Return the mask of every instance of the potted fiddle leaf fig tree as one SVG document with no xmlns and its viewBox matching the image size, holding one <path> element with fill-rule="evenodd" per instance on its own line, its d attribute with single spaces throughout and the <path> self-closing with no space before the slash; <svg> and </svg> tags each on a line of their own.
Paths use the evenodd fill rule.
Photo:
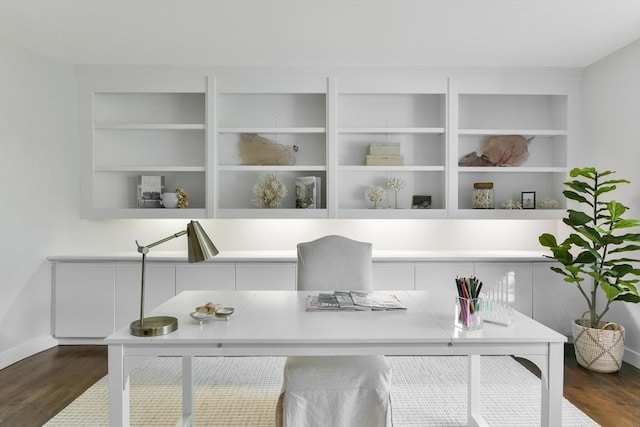
<svg viewBox="0 0 640 427">
<path fill-rule="evenodd" d="M 617 185 L 629 183 L 626 179 L 613 179 L 614 172 L 609 170 L 601 172 L 592 167 L 573 168 L 570 173 L 571 180 L 565 183 L 563 194 L 567 199 L 577 202 L 580 210 L 567 209 L 567 216 L 562 220 L 570 229 L 570 235 L 559 243 L 554 235 L 546 233 L 539 236 L 539 244 L 550 249 L 552 255 L 544 255 L 560 263 L 550 269 L 564 277 L 564 281 L 574 285 L 587 303 L 587 310 L 581 319 L 576 319 L 573 323 L 574 346 L 578 363 L 588 369 L 600 372 L 616 372 L 621 368 L 624 349 L 624 328 L 620 325 L 605 321 L 604 317 L 613 302 L 618 301 L 632 303 L 640 302 L 637 285 L 640 275 L 638 254 L 640 250 L 640 233 L 634 232 L 640 225 L 640 220 L 622 218 L 628 208 L 621 203 L 608 197 L 616 190 Z M 625 257 L 634 252 L 636 257 Z"/>
</svg>

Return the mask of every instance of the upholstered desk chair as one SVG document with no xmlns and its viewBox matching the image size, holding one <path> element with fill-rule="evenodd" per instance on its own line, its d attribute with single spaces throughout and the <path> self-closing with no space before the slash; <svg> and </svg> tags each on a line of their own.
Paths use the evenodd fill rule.
<svg viewBox="0 0 640 427">
<path fill-rule="evenodd" d="M 292 356 L 287 358 L 284 370 L 282 390 L 278 400 L 276 412 L 276 426 L 281 427 L 364 427 L 391 426 L 391 406 L 390 402 L 391 370 L 384 356 Z M 372 290 L 372 243 L 359 242 L 342 236 L 330 235 L 313 241 L 297 244 L 297 289 L 313 291 L 358 290 Z M 331 313 L 315 313 L 319 315 L 331 315 Z"/>
</svg>

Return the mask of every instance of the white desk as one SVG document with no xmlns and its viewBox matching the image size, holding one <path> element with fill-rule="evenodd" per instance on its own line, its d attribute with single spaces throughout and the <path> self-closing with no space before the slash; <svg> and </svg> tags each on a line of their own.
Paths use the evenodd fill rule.
<svg viewBox="0 0 640 427">
<path fill-rule="evenodd" d="M 470 332 L 461 331 L 453 326 L 453 295 L 421 291 L 393 291 L 407 307 L 407 311 L 373 312 L 305 312 L 306 292 L 284 291 L 186 291 L 176 296 L 148 314 L 178 317 L 179 329 L 173 333 L 158 337 L 133 337 L 125 327 L 107 338 L 109 361 L 109 419 L 112 426 L 129 426 L 129 374 L 132 368 L 148 357 L 161 356 L 181 356 L 183 360 L 183 415 L 180 425 L 190 425 L 192 421 L 194 391 L 191 362 L 193 357 L 208 356 L 369 355 L 469 355 L 469 425 L 486 425 L 479 414 L 480 376 L 480 355 L 519 355 L 536 363 L 543 373 L 541 423 L 544 427 L 561 425 L 563 380 L 563 345 L 565 337 L 523 315 L 517 314 L 512 326 L 506 327 L 486 323 L 481 330 Z M 209 301 L 235 307 L 236 311 L 228 321 L 213 320 L 201 325 L 188 315 L 194 308 Z"/>
</svg>

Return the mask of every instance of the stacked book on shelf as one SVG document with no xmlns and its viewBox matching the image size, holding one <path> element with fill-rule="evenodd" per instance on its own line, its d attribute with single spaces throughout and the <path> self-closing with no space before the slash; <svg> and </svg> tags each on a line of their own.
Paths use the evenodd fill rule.
<svg viewBox="0 0 640 427">
<path fill-rule="evenodd" d="M 369 148 L 369 153 L 366 157 L 366 166 L 404 166 L 404 157 L 401 153 L 400 142 L 376 142 L 374 143 L 370 143 Z"/>
<path fill-rule="evenodd" d="M 405 310 L 406 306 L 394 295 L 388 295 L 359 291 L 336 291 L 332 293 L 320 293 L 317 295 L 309 295 L 307 298 L 307 311 L 334 311 L 338 310 L 345 311 L 351 311 L 358 310 L 362 311 L 377 310 Z"/>
</svg>

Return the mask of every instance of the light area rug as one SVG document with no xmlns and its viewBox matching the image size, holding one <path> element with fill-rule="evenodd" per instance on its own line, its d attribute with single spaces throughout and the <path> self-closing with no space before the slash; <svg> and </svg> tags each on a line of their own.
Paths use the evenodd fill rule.
<svg viewBox="0 0 640 427">
<path fill-rule="evenodd" d="M 285 357 L 216 357 L 194 359 L 195 391 L 195 426 L 269 426 L 274 426 L 276 403 L 280 389 Z M 393 427 L 465 426 L 467 406 L 467 357 L 424 357 L 387 357 L 393 369 L 392 392 Z M 503 356 L 481 357 L 481 413 L 490 426 L 539 426 L 541 394 L 539 379 L 511 357 Z M 174 426 L 181 416 L 181 367 L 180 358 L 152 358 L 131 372 L 130 382 L 131 412 L 131 424 L 135 426 Z M 108 426 L 108 402 L 107 381 L 105 376 L 47 423 L 47 427 Z M 562 426 L 598 426 L 595 422 L 565 399 L 562 401 Z"/>
</svg>

